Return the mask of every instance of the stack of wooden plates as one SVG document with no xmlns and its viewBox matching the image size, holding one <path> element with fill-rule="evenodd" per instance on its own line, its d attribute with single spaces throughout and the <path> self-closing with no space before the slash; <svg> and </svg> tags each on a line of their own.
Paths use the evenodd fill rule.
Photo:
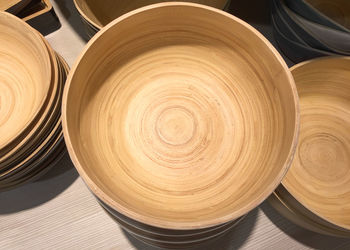
<svg viewBox="0 0 350 250">
<path fill-rule="evenodd" d="M 298 147 L 293 164 L 281 185 L 269 199 L 272 205 L 282 214 L 295 223 L 307 229 L 324 234 L 342 237 L 350 237 L 350 58 L 338 57 L 315 59 L 294 66 L 291 70 L 296 82 L 300 98 L 301 114 L 301 127 Z"/>
<path fill-rule="evenodd" d="M 144 7 L 124 15 L 111 23 L 90 40 L 69 75 L 63 99 L 63 129 L 68 150 L 76 168 L 91 190 L 122 227 L 136 237 L 152 245 L 172 247 L 189 247 L 220 236 L 232 227 L 246 214 L 268 197 L 279 184 L 289 167 L 296 147 L 299 123 L 298 100 L 293 78 L 280 55 L 264 37 L 249 25 L 227 13 L 207 6 L 190 3 L 162 3 Z"/>
<path fill-rule="evenodd" d="M 169 2 L 169 0 L 117 0 L 119 1 L 111 0 L 74 0 L 74 3 L 77 9 L 80 14 L 85 27 L 87 33 L 89 37 L 91 37 L 102 28 L 113 20 L 122 15 L 138 8 L 146 6 L 152 4 L 164 2 Z M 207 5 L 213 7 L 220 9 L 226 9 L 229 7 L 231 0 L 185 0 L 181 2 L 190 2 Z"/>
<path fill-rule="evenodd" d="M 272 0 L 271 13 L 271 19 L 274 30 L 275 37 L 280 48 L 293 62 L 299 62 L 321 56 L 340 55 L 350 55 L 350 1 L 346 0 Z"/>
<path fill-rule="evenodd" d="M 0 12 L 0 135 L 0 190 L 13 187 L 36 178 L 50 168 L 60 157 L 64 151 L 64 143 L 62 138 L 61 119 L 61 102 L 64 84 L 68 70 L 68 66 L 60 56 L 55 53 L 47 42 L 40 34 L 19 18 L 5 12 Z"/>
</svg>

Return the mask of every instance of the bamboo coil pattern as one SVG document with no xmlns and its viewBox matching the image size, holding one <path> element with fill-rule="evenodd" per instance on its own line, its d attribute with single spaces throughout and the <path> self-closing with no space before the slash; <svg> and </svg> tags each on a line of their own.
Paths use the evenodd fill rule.
<svg viewBox="0 0 350 250">
<path fill-rule="evenodd" d="M 127 14 L 109 24 L 89 42 L 68 76 L 63 98 L 62 114 L 63 128 L 68 151 L 78 171 L 93 193 L 122 226 L 138 238 L 153 245 L 185 248 L 220 236 L 244 215 L 257 206 L 277 187 L 290 165 L 296 146 L 299 119 L 297 94 L 293 79 L 283 60 L 268 41 L 250 26 L 225 12 L 201 5 L 185 3 L 163 3 L 145 7 Z"/>
<path fill-rule="evenodd" d="M 44 38 L 36 31 L 24 22 L 16 17 L 4 12 L 0 12 L 0 26 L 3 27 L 0 37 L 1 42 L 0 49 L 0 122 L 1 139 L 0 154 L 0 191 L 6 190 L 36 179 L 43 174 L 61 158 L 65 151 L 61 123 L 61 108 L 64 83 L 69 69 L 63 58 L 56 54 Z"/>
<path fill-rule="evenodd" d="M 350 178 L 350 80 L 350 57 L 326 57 L 321 59 L 316 59 L 296 65 L 291 70 L 295 80 L 300 98 L 301 116 L 301 123 L 299 141 L 295 157 L 292 165 L 281 185 L 276 191 L 272 203 L 276 208 L 297 224 L 314 231 L 340 237 L 350 237 L 350 208 L 349 204 Z M 276 199 L 283 200 L 284 206 L 276 205 Z M 293 215 L 289 214 L 287 210 L 293 211 Z"/>
</svg>

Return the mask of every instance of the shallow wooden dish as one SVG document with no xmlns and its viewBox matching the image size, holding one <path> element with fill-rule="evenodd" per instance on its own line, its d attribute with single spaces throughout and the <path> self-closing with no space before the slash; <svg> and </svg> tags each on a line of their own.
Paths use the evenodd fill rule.
<svg viewBox="0 0 350 250">
<path fill-rule="evenodd" d="M 45 138 L 50 131 L 50 127 L 54 126 L 56 116 L 59 114 L 60 110 L 56 103 L 59 101 L 59 96 L 64 84 L 60 82 L 60 72 L 55 53 L 49 44 L 43 37 L 39 35 L 46 46 L 46 50 L 49 54 L 51 69 L 51 78 L 49 82 L 50 88 L 45 102 L 44 102 L 40 112 L 37 116 L 36 120 L 31 123 L 27 128 L 27 130 L 20 135 L 12 144 L 14 145 L 11 150 L 3 151 L 3 153 L 0 157 L 0 170 L 5 171 L 16 165 L 30 155 L 33 151 Z M 23 22 L 23 24 L 28 25 Z M 33 30 L 33 32 L 38 32 Z"/>
<path fill-rule="evenodd" d="M 296 65 L 291 70 L 297 85 L 300 98 L 301 114 L 301 125 L 298 148 L 292 166 L 282 183 L 284 188 L 290 193 L 292 197 L 314 215 L 314 219 L 323 224 L 346 231 L 350 230 L 350 132 L 350 58 L 344 57 L 331 57 L 316 59 Z"/>
<path fill-rule="evenodd" d="M 63 58 L 58 55 L 56 55 L 60 71 L 59 78 L 59 95 L 55 104 L 55 108 L 51 114 L 57 113 L 54 110 L 60 111 L 51 118 L 54 126 L 50 126 L 48 129 L 48 134 L 43 136 L 43 141 L 38 145 L 33 145 L 29 156 L 16 165 L 11 164 L 13 167 L 5 172 L 0 173 L 0 189 L 2 190 L 16 187 L 25 183 L 33 180 L 49 170 L 59 159 L 65 152 L 62 132 L 60 113 L 63 87 L 69 68 Z"/>
<path fill-rule="evenodd" d="M 77 9 L 84 19 L 98 29 L 102 28 L 116 18 L 126 13 L 141 7 L 157 3 L 166 2 L 171 2 L 172 0 L 168 1 L 160 0 L 117 0 L 119 1 L 111 0 L 74 0 L 74 3 Z M 210 6 L 220 9 L 224 9 L 228 4 L 229 0 L 185 0 L 182 2 L 191 2 L 200 4 L 204 4 Z"/>
<path fill-rule="evenodd" d="M 28 133 L 31 127 L 37 122 L 50 95 L 51 88 L 51 68 L 50 57 L 47 49 L 39 34 L 24 22 L 12 15 L 4 12 L 0 12 L 0 25 L 1 31 L 0 40 L 0 103 L 1 107 L 0 114 L 0 158 L 20 142 L 24 134 Z"/>
<path fill-rule="evenodd" d="M 69 74 L 63 100 L 62 114 L 64 134 L 69 153 L 79 173 L 96 196 L 113 209 L 135 220 L 157 227 L 182 230 L 206 228 L 222 224 L 239 218 L 260 204 L 277 187 L 290 165 L 296 145 L 299 124 L 297 95 L 293 79 L 281 56 L 263 36 L 245 22 L 222 11 L 201 5 L 185 3 L 163 3 L 142 8 L 122 16 L 108 25 L 89 42 Z"/>
</svg>

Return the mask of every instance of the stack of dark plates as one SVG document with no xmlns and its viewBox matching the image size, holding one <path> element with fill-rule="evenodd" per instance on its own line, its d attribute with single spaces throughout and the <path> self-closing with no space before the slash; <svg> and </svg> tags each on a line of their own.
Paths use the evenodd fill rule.
<svg viewBox="0 0 350 250">
<path fill-rule="evenodd" d="M 344 55 L 350 55 L 350 1 L 330 0 L 271 0 L 271 20 L 274 30 L 274 36 L 280 48 L 284 54 L 296 63 L 306 60 L 321 56 Z"/>
<path fill-rule="evenodd" d="M 35 30 L 19 18 L 5 12 L 0 12 L 0 27 L 1 31 L 0 38 L 0 157 L 0 190 L 9 189 L 39 177 L 58 161 L 65 151 L 61 127 L 61 102 L 64 84 L 68 70 L 68 66 L 60 56 L 56 54 L 44 38 Z"/>
</svg>

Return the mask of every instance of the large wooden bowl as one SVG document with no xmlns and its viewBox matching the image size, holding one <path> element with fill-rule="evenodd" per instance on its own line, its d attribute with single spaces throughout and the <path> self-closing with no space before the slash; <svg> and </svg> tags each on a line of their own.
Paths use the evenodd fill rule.
<svg viewBox="0 0 350 250">
<path fill-rule="evenodd" d="M 142 8 L 122 16 L 107 26 L 89 42 L 69 74 L 63 98 L 62 118 L 65 138 L 69 153 L 78 171 L 93 193 L 106 204 L 120 213 L 143 223 L 163 228 L 178 229 L 196 229 L 214 226 L 237 219 L 259 205 L 278 185 L 287 171 L 292 160 L 297 141 L 298 127 L 298 99 L 293 79 L 282 58 L 269 42 L 253 28 L 236 17 L 211 7 L 189 3 L 163 3 Z"/>
<path fill-rule="evenodd" d="M 282 183 L 291 196 L 312 214 L 318 222 L 332 228 L 350 232 L 350 124 L 350 58 L 338 57 L 317 59 L 296 65 L 291 70 L 297 85 L 300 98 L 301 116 L 301 125 L 299 142 L 295 158 L 291 168 Z"/>
<path fill-rule="evenodd" d="M 33 126 L 37 121 L 50 95 L 51 73 L 51 65 L 48 51 L 40 35 L 29 26 L 19 19 L 12 15 L 4 12 L 0 12 L 0 28 L 1 32 L 0 41 L 0 132 L 0 157 L 4 155 L 16 145 L 19 139 L 24 133 L 28 133 L 28 127 Z"/>
<path fill-rule="evenodd" d="M 175 1 L 173 0 L 168 1 L 160 0 L 117 0 L 119 1 L 111 0 L 74 0 L 74 3 L 81 16 L 90 23 L 90 24 L 98 29 L 102 28 L 116 18 L 126 13 L 141 7 L 157 3 Z M 190 2 L 208 5 L 219 9 L 223 9 L 228 6 L 228 0 L 185 0 L 182 2 Z"/>
</svg>

